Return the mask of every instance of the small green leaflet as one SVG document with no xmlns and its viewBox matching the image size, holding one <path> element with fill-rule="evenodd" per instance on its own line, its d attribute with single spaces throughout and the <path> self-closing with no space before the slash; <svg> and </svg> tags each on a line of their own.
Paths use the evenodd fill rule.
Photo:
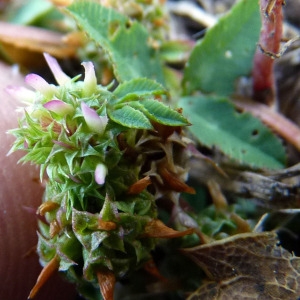
<svg viewBox="0 0 300 300">
<path fill-rule="evenodd" d="M 157 52 L 148 45 L 148 32 L 140 23 L 136 22 L 130 23 L 128 18 L 112 9 L 104 7 L 94 1 L 78 0 L 73 2 L 67 9 L 69 13 L 76 21 L 79 27 L 93 40 L 107 52 L 113 67 L 115 75 L 119 82 L 123 82 L 135 78 L 145 77 L 164 83 L 162 65 Z"/>
<path fill-rule="evenodd" d="M 143 129 L 153 129 L 152 125 L 148 119 L 143 113 L 128 105 L 125 105 L 119 109 L 114 110 L 112 111 L 108 111 L 109 118 L 114 121 L 114 122 L 126 127 L 130 128 Z"/>
<path fill-rule="evenodd" d="M 183 113 L 189 117 L 189 121 L 193 124 L 189 129 L 199 142 L 208 147 L 216 147 L 231 158 L 236 160 L 242 163 L 253 167 L 274 169 L 283 167 L 285 163 L 285 150 L 280 140 L 259 120 L 247 113 L 238 113 L 230 101 L 224 98 L 220 98 L 200 96 L 182 98 L 178 104 L 183 108 Z"/>
<path fill-rule="evenodd" d="M 185 126 L 190 124 L 187 119 L 178 112 L 170 108 L 161 102 L 157 100 L 153 99 L 143 99 L 145 100 L 127 102 L 123 104 L 116 105 L 113 109 L 108 110 L 108 114 L 111 119 L 115 122 L 123 126 L 131 128 L 142 129 L 153 129 L 152 125 L 150 120 L 168 126 Z"/>
<path fill-rule="evenodd" d="M 122 83 L 113 91 L 114 100 L 110 100 L 108 112 L 110 118 L 115 122 L 123 126 L 131 128 L 149 129 L 153 129 L 150 120 L 162 124 L 169 126 L 185 126 L 190 124 L 180 113 L 155 99 L 155 96 L 159 96 L 167 94 L 166 89 L 160 84 L 152 80 L 145 78 L 137 78 Z"/>
<path fill-rule="evenodd" d="M 165 88 L 160 84 L 155 81 L 145 78 L 138 78 L 128 81 L 127 81 L 121 84 L 115 89 L 113 93 L 116 98 L 118 98 L 117 103 L 125 101 L 136 100 L 142 97 L 150 95 L 154 95 L 155 96 L 160 95 L 167 94 L 167 92 Z"/>
<path fill-rule="evenodd" d="M 136 102 L 131 102 L 130 105 L 135 107 L 140 110 L 144 112 L 144 113 L 148 118 L 161 124 L 163 124 L 169 126 L 184 126 L 189 125 L 189 123 L 185 117 L 184 117 L 178 112 L 170 108 L 161 102 L 158 101 L 153 99 L 146 99 L 144 100 L 139 102 L 135 101 Z"/>
<path fill-rule="evenodd" d="M 220 19 L 218 23 L 208 31 L 204 38 L 195 46 L 189 59 L 184 74 L 183 85 L 185 90 L 185 94 L 192 94 L 190 93 L 198 89 L 204 93 L 213 93 L 226 96 L 231 94 L 234 90 L 237 78 L 244 75 L 248 75 L 251 71 L 253 58 L 259 37 L 261 25 L 259 6 L 259 1 L 251 0 L 240 0 L 227 15 Z"/>
</svg>

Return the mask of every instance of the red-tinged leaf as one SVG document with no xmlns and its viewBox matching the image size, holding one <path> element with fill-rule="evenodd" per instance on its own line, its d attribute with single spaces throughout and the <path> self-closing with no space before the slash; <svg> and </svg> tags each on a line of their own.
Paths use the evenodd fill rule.
<svg viewBox="0 0 300 300">
<path fill-rule="evenodd" d="M 195 194 L 195 192 L 194 188 L 191 187 L 186 184 L 182 181 L 174 174 L 170 171 L 164 166 L 161 166 L 158 171 L 160 175 L 163 179 L 164 183 L 168 188 L 172 189 L 177 192 L 183 192 L 191 194 Z"/>
<path fill-rule="evenodd" d="M 163 276 L 160 272 L 155 263 L 153 259 L 152 259 L 148 261 L 143 265 L 144 270 L 145 270 L 150 274 L 159 280 L 163 282 L 167 282 L 169 280 Z"/>
<path fill-rule="evenodd" d="M 133 184 L 128 188 L 127 194 L 135 195 L 141 193 L 146 187 L 152 183 L 150 177 L 151 176 L 147 176 L 139 180 Z"/>
<path fill-rule="evenodd" d="M 175 238 L 180 237 L 194 233 L 194 228 L 191 228 L 184 231 L 177 231 L 171 228 L 166 226 L 162 221 L 158 220 L 151 220 L 145 227 L 145 232 L 143 235 L 143 237 L 164 238 Z"/>
<path fill-rule="evenodd" d="M 101 270 L 97 272 L 97 277 L 101 292 L 102 296 L 104 300 L 113 300 L 114 298 L 114 289 L 116 280 L 115 276 L 113 272 L 109 270 Z"/>
<path fill-rule="evenodd" d="M 51 238 L 52 238 L 56 235 L 61 231 L 61 227 L 57 220 L 55 218 L 50 224 L 50 228 L 49 233 Z"/>
<path fill-rule="evenodd" d="M 39 276 L 36 283 L 30 292 L 28 299 L 33 299 L 41 288 L 54 273 L 55 272 L 58 270 L 59 266 L 59 260 L 57 256 L 54 256 L 52 260 L 50 260 L 48 264 L 44 267 Z"/>
<path fill-rule="evenodd" d="M 99 219 L 98 222 L 98 229 L 108 231 L 116 229 L 117 225 L 115 222 L 109 221 L 105 221 L 101 219 Z"/>
<path fill-rule="evenodd" d="M 45 202 L 39 206 L 38 211 L 37 209 L 37 214 L 40 214 L 41 216 L 45 215 L 46 212 L 49 212 L 58 208 L 59 206 L 59 204 L 55 202 L 51 201 L 47 201 Z"/>
</svg>

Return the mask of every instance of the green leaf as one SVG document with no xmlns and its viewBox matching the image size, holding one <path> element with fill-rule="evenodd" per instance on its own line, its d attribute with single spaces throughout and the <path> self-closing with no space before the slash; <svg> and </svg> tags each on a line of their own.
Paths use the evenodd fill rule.
<svg viewBox="0 0 300 300">
<path fill-rule="evenodd" d="M 21 24 L 32 24 L 42 18 L 46 16 L 54 10 L 53 4 L 46 0 L 28 0 L 23 2 L 21 6 L 16 9 L 13 10 L 13 14 L 10 18 L 10 22 L 12 23 Z"/>
<path fill-rule="evenodd" d="M 121 108 L 113 111 L 108 111 L 109 118 L 114 121 L 114 122 L 126 127 L 140 129 L 153 129 L 153 128 L 150 122 L 146 116 L 140 111 L 134 108 L 127 105 L 125 105 Z"/>
<path fill-rule="evenodd" d="M 163 83 L 163 77 L 162 66 L 157 52 L 148 45 L 148 34 L 145 28 L 137 22 L 130 23 L 127 17 L 113 10 L 91 1 L 78 0 L 71 5 L 67 9 L 71 15 L 76 21 L 80 28 L 86 32 L 88 36 L 104 49 L 108 54 L 114 69 L 115 77 L 121 82 L 141 77 L 146 77 L 157 81 Z"/>
<path fill-rule="evenodd" d="M 145 78 L 137 78 L 123 83 L 118 86 L 113 93 L 118 99 L 118 103 L 123 101 L 130 100 L 135 100 L 140 98 L 144 96 L 153 95 L 162 95 L 167 93 L 166 89 L 160 84 L 155 81 Z"/>
<path fill-rule="evenodd" d="M 132 105 L 136 106 L 136 108 L 140 108 L 145 114 L 150 119 L 162 124 L 169 126 L 184 126 L 189 125 L 189 123 L 185 117 L 178 112 L 172 109 L 161 102 L 160 102 L 156 100 L 146 99 L 140 102 L 133 102 L 129 104 Z"/>
<path fill-rule="evenodd" d="M 193 44 L 188 41 L 183 41 L 172 40 L 168 41 L 164 41 L 164 42 L 161 47 L 160 52 L 161 55 L 164 60 L 165 61 L 169 63 L 182 63 L 188 56 L 192 49 L 192 45 Z"/>
<path fill-rule="evenodd" d="M 199 90 L 206 93 L 212 92 L 222 95 L 230 95 L 234 90 L 235 86 L 235 82 L 239 76 L 247 75 L 251 72 L 253 58 L 260 32 L 261 25 L 259 7 L 258 1 L 240 0 L 232 9 L 229 14 L 225 16 L 212 28 L 207 33 L 204 39 L 196 45 L 190 57 L 185 70 L 183 82 L 186 94 L 190 94 L 192 91 Z"/>
<path fill-rule="evenodd" d="M 36 147 L 33 149 L 23 157 L 20 160 L 20 162 L 33 162 L 36 164 L 42 164 L 46 162 L 51 152 L 52 148 L 53 147 L 47 147 L 39 146 L 41 147 Z"/>
<path fill-rule="evenodd" d="M 220 98 L 199 96 L 197 97 L 186 97 L 181 99 L 179 104 L 183 109 L 185 115 L 189 116 L 189 119 L 193 125 L 189 128 L 193 135 L 197 138 L 199 142 L 209 147 L 216 147 L 230 157 L 240 162 L 254 167 L 279 168 L 283 167 L 285 162 L 285 150 L 280 140 L 260 121 L 248 113 L 240 113 L 235 110 L 233 105 L 226 98 Z"/>
</svg>

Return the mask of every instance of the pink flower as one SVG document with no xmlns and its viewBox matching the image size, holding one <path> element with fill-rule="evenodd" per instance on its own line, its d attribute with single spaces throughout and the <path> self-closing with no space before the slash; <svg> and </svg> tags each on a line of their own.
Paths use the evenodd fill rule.
<svg viewBox="0 0 300 300">
<path fill-rule="evenodd" d="M 63 100 L 54 99 L 56 100 L 52 100 L 44 104 L 43 106 L 50 111 L 54 112 L 60 116 L 64 116 L 70 114 L 74 112 L 74 110 L 73 106 L 69 104 L 62 101 Z"/>
<path fill-rule="evenodd" d="M 94 66 L 92 62 L 83 62 L 82 64 L 85 69 L 84 88 L 84 93 L 85 95 L 89 95 L 93 94 L 96 89 L 97 85 L 97 79 L 95 73 Z"/>
<path fill-rule="evenodd" d="M 56 87 L 52 85 L 51 85 L 44 79 L 40 76 L 32 73 L 33 74 L 28 74 L 25 78 L 25 82 L 30 86 L 44 95 L 45 97 L 50 98 L 54 95 L 56 91 Z"/>
<path fill-rule="evenodd" d="M 96 133 L 101 134 L 103 133 L 107 124 L 108 120 L 109 119 L 105 116 L 99 116 L 95 110 L 89 107 L 86 103 L 82 102 L 81 103 L 81 107 L 84 118 L 90 130 Z"/>
<path fill-rule="evenodd" d="M 8 86 L 7 88 L 6 86 L 6 91 L 12 96 L 17 99 L 22 101 L 23 103 L 28 105 L 33 104 L 36 98 L 36 93 L 33 91 L 27 88 L 20 86 Z"/>
<path fill-rule="evenodd" d="M 108 171 L 106 166 L 105 165 L 100 163 L 100 164 L 97 165 L 95 171 L 95 180 L 99 185 L 103 185 L 105 182 L 105 178 L 107 174 Z"/>
<path fill-rule="evenodd" d="M 71 78 L 63 72 L 58 62 L 55 58 L 50 55 L 46 53 L 44 53 L 44 56 L 50 69 L 51 69 L 52 73 L 54 76 L 56 80 L 59 85 L 64 85 L 70 82 L 71 80 Z"/>
</svg>

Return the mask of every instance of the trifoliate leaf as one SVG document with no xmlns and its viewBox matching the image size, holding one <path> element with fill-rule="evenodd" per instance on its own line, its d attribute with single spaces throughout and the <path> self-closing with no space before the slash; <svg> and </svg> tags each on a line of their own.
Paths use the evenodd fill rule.
<svg viewBox="0 0 300 300">
<path fill-rule="evenodd" d="M 213 92 L 222 95 L 229 95 L 234 91 L 236 79 L 240 76 L 249 74 L 251 70 L 253 58 L 260 32 L 261 26 L 259 6 L 258 1 L 243 0 L 238 2 L 228 15 L 224 16 L 217 24 L 206 33 L 205 38 L 196 45 L 188 61 L 184 74 L 184 85 L 187 95 L 193 91 L 198 90 L 207 93 Z"/>
<path fill-rule="evenodd" d="M 125 105 L 119 109 L 113 110 L 115 111 L 108 112 L 109 118 L 114 121 L 114 122 L 126 127 L 130 128 L 143 129 L 151 129 L 153 128 L 150 122 L 146 116 L 140 111 L 134 108 L 127 105 Z"/>
<path fill-rule="evenodd" d="M 129 23 L 129 19 L 125 16 L 112 9 L 104 7 L 99 4 L 92 1 L 82 1 L 76 1 L 68 7 L 68 11 L 76 21 L 80 28 L 84 30 L 89 37 L 93 40 L 107 52 L 112 63 L 115 75 L 119 82 L 123 82 L 135 78 L 146 77 L 157 81 L 163 83 L 163 77 L 162 66 L 157 52 L 148 45 L 148 34 L 145 28 L 138 22 Z"/>
<path fill-rule="evenodd" d="M 280 168 L 284 166 L 285 160 L 285 150 L 280 140 L 260 121 L 248 113 L 240 113 L 235 110 L 233 105 L 226 98 L 220 98 L 199 96 L 197 97 L 186 97 L 181 99 L 179 104 L 183 109 L 184 113 L 189 117 L 189 120 L 192 124 L 189 129 L 199 142 L 209 147 L 216 147 L 231 158 L 248 165 L 261 168 Z"/>
</svg>

